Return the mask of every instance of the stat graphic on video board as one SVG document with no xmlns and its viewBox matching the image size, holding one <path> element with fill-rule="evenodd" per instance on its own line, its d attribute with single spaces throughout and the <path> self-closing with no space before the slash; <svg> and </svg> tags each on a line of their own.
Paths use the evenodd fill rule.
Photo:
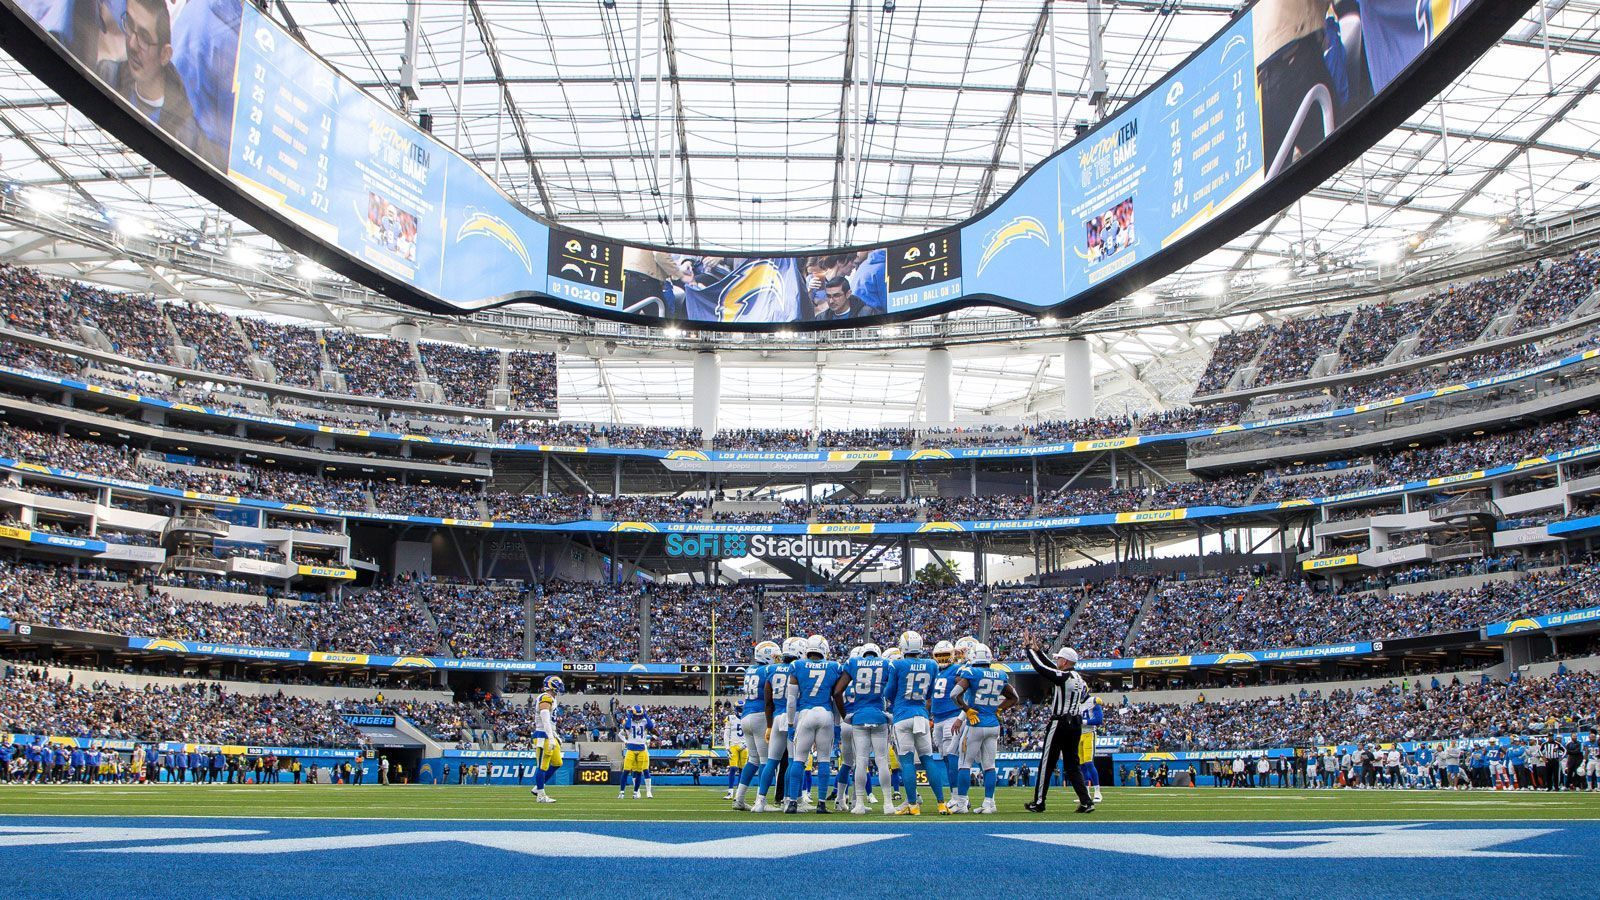
<svg viewBox="0 0 1600 900">
<path fill-rule="evenodd" d="M 153 130 L 215 171 L 184 175 L 253 202 L 229 209 L 265 229 L 291 227 L 342 260 L 359 262 L 364 283 L 464 312 L 508 302 L 544 302 L 617 316 L 634 315 L 720 325 L 852 324 L 880 315 L 931 315 L 973 298 L 1029 312 L 1106 298 L 1097 290 L 1127 273 L 1160 274 L 1174 266 L 1155 261 L 1177 242 L 1214 230 L 1218 216 L 1317 153 L 1387 87 L 1411 75 L 1418 56 L 1447 29 L 1501 8 L 1478 1 L 1370 0 L 1328 8 L 1301 0 L 1256 0 L 1167 75 L 1064 149 L 1037 163 L 1000 197 L 960 226 L 873 247 L 795 255 L 649 249 L 549 225 L 463 157 L 313 54 L 258 5 L 234 0 L 168 4 L 165 25 L 156 7 L 138 6 L 122 17 L 77 15 L 82 0 L 0 0 L 0 9 L 35 26 L 27 35 L 0 29 L 0 42 L 34 41 L 81 63 L 96 91 L 94 109 L 125 129 Z M 132 87 L 148 60 L 167 60 L 161 82 L 174 88 L 156 103 Z M 149 35 L 171 34 L 170 43 L 148 58 L 142 51 Z M 130 55 L 129 28 L 139 51 Z"/>
</svg>

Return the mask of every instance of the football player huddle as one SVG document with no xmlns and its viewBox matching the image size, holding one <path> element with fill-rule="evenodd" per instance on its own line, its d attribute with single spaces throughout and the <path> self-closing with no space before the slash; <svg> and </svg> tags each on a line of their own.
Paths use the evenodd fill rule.
<svg viewBox="0 0 1600 900">
<path fill-rule="evenodd" d="M 896 784 L 903 787 L 904 803 L 883 803 L 885 815 L 921 815 L 917 773 L 921 768 L 939 814 L 995 813 L 996 763 L 1001 713 L 1020 701 L 1007 671 L 994 666 L 990 648 L 971 636 L 936 643 L 928 654 L 921 634 L 908 630 L 889 651 L 869 642 L 851 650 L 844 662 L 832 660 L 830 643 L 822 636 L 790 637 L 781 645 L 767 640 L 755 646 L 755 663 L 744 674 L 740 727 L 744 742 L 744 763 L 731 799 L 735 810 L 866 814 L 872 767 L 886 794 Z M 974 768 L 982 774 L 984 798 L 975 809 L 969 801 Z M 783 799 L 779 807 L 766 801 L 776 784 Z M 839 750 L 838 784 L 834 783 L 833 760 Z"/>
</svg>

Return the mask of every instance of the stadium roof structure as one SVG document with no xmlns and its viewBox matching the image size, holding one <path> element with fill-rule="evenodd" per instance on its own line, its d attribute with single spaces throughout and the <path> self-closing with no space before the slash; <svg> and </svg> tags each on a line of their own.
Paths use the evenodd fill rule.
<svg viewBox="0 0 1600 900">
<path fill-rule="evenodd" d="M 1050 410 L 1065 378 L 1055 347 L 1068 334 L 1091 334 L 1101 407 L 1112 411 L 1181 405 L 1217 334 L 1315 304 L 1337 305 L 1415 289 L 1594 240 L 1600 172 L 1600 1 L 1545 0 L 1456 83 L 1344 170 L 1285 210 L 1187 268 L 1110 307 L 1059 323 L 980 307 L 920 322 L 811 335 L 706 335 L 596 321 L 536 307 L 482 313 L 463 321 L 432 320 L 306 265 L 210 205 L 71 109 L 14 60 L 0 56 L 0 174 L 11 188 L 0 200 L 0 258 L 99 283 L 381 333 L 401 321 L 422 321 L 424 336 L 502 345 L 528 344 L 563 349 L 564 417 L 632 421 L 689 410 L 687 353 L 712 345 L 725 352 L 727 417 L 760 424 L 834 427 L 915 419 L 918 347 L 953 347 L 958 415 L 1024 416 Z M 1028 167 L 1147 87 L 1228 22 L 1245 3 L 1192 0 L 775 2 L 480 0 L 269 0 L 269 13 L 374 96 L 431 118 L 433 134 L 469 157 L 530 208 L 561 223 L 618 237 L 709 248 L 805 249 L 894 238 L 962 221 L 1002 194 Z M 414 30 L 415 60 L 404 59 Z"/>
</svg>

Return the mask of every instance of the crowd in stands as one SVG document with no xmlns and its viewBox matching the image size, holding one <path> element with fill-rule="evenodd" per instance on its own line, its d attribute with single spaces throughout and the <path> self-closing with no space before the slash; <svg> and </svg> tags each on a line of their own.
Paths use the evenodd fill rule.
<svg viewBox="0 0 1600 900">
<path fill-rule="evenodd" d="M 1290 319 L 1275 326 L 1256 360 L 1255 384 L 1266 384 L 1295 381 L 1305 378 L 1320 355 L 1336 344 L 1350 319 L 1350 312 L 1341 312 L 1327 315 Z"/>
<path fill-rule="evenodd" d="M 557 408 L 558 386 L 557 361 L 554 354 L 523 351 L 509 351 L 507 361 L 507 383 L 513 408 L 523 410 L 548 410 L 553 411 Z"/>
<path fill-rule="evenodd" d="M 0 729 L 13 734 L 127 740 L 150 742 L 171 740 L 219 744 L 292 747 L 357 747 L 363 744 L 361 735 L 341 718 L 336 704 L 281 693 L 261 695 L 230 692 L 219 685 L 199 682 L 170 687 L 127 688 L 102 682 L 85 683 L 27 674 L 8 666 L 6 677 L 0 683 Z"/>
<path fill-rule="evenodd" d="M 338 330 L 323 331 L 323 339 L 328 358 L 335 370 L 344 375 L 346 389 L 353 394 L 398 399 L 408 399 L 417 397 L 416 384 L 420 376 L 409 344 L 399 340 L 365 337 Z"/>
<path fill-rule="evenodd" d="M 235 319 L 185 303 L 174 303 L 166 307 L 167 316 L 182 343 L 193 349 L 196 355 L 195 368 L 243 378 L 256 378 L 248 360 L 248 350 L 235 326 Z"/>
<path fill-rule="evenodd" d="M 1536 330 L 1566 319 L 1600 284 L 1600 258 L 1591 252 L 1580 252 L 1568 258 L 1549 263 L 1541 276 L 1524 296 L 1518 310 L 1515 332 Z"/>
<path fill-rule="evenodd" d="M 1220 748 L 1310 747 L 1346 743 L 1366 744 L 1405 741 L 1431 741 L 1560 733 L 1594 726 L 1600 703 L 1600 675 L 1588 672 L 1568 672 L 1537 678 L 1438 678 L 1350 690 L 1300 690 L 1270 697 L 1242 699 L 1210 699 L 1181 704 L 1132 704 L 1108 707 L 1103 732 L 1124 739 L 1124 751 L 1171 751 Z"/>
<path fill-rule="evenodd" d="M 455 406 L 482 407 L 488 405 L 488 391 L 499 382 L 500 356 L 498 351 L 447 343 L 424 341 L 417 344 L 422 364 L 429 378 L 440 386 L 444 402 Z"/>
</svg>

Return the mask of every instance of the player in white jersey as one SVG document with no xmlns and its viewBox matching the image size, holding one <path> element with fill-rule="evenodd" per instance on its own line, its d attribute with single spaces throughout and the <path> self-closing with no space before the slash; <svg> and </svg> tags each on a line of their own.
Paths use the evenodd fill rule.
<svg viewBox="0 0 1600 900">
<path fill-rule="evenodd" d="M 725 716 L 723 738 L 723 744 L 728 754 L 727 789 L 723 799 L 732 801 L 747 759 L 747 751 L 743 736 L 740 716 L 731 712 Z"/>
<path fill-rule="evenodd" d="M 554 723 L 558 713 L 557 697 L 564 693 L 564 682 L 560 677 L 552 675 L 545 678 L 544 689 L 537 701 L 537 723 L 534 735 L 534 742 L 538 757 L 535 775 L 535 786 L 531 791 L 539 803 L 552 803 L 557 802 L 545 791 L 548 781 L 563 763 L 559 734 Z"/>
</svg>

